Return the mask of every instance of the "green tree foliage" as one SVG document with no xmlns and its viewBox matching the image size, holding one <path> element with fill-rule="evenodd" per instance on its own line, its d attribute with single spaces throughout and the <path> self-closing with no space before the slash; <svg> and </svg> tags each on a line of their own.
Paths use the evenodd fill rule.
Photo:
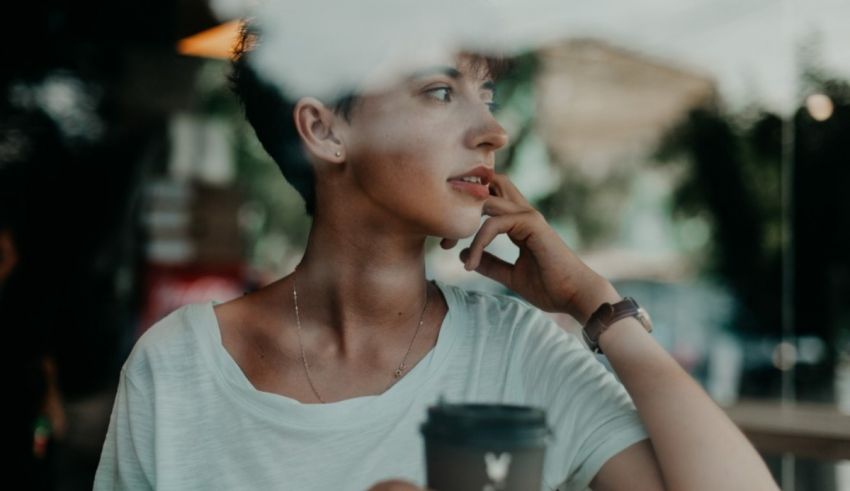
<svg viewBox="0 0 850 491">
<path fill-rule="evenodd" d="M 727 283 L 738 299 L 740 307 L 733 321 L 736 330 L 741 334 L 776 335 L 781 332 L 782 319 L 783 251 L 783 226 L 788 218 L 788 250 L 792 258 L 789 278 L 793 286 L 792 322 L 795 334 L 821 337 L 831 348 L 822 366 L 831 367 L 840 350 L 847 350 L 850 327 L 850 203 L 846 196 L 850 175 L 850 89 L 848 83 L 809 74 L 806 79 L 808 93 L 819 92 L 828 96 L 834 104 L 833 114 L 825 121 L 817 121 L 802 107 L 793 115 L 791 131 L 785 131 L 783 120 L 775 114 L 757 111 L 755 117 L 731 116 L 713 109 L 703 108 L 692 111 L 681 125 L 669 134 L 659 152 L 659 160 L 668 165 L 685 165 L 686 173 L 675 195 L 676 213 L 686 216 L 701 215 L 709 217 L 712 229 L 710 259 L 706 272 Z M 791 151 L 791 194 L 782 197 L 782 151 Z"/>
</svg>

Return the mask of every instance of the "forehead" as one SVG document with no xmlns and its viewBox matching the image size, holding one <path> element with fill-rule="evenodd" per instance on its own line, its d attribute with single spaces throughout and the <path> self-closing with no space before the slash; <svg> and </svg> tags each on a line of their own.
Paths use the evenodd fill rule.
<svg viewBox="0 0 850 491">
<path fill-rule="evenodd" d="M 441 75 L 467 82 L 480 83 L 494 79 L 496 75 L 501 75 L 502 63 L 497 59 L 487 58 L 483 56 L 463 53 L 454 55 L 440 53 L 419 56 L 415 55 L 404 61 L 402 65 L 392 64 L 376 69 L 371 76 L 364 80 L 358 91 L 354 91 L 361 95 L 376 94 L 403 88 L 411 83 L 424 79 Z"/>
<path fill-rule="evenodd" d="M 410 78 L 414 79 L 419 78 L 442 74 L 455 79 L 463 79 L 474 82 L 490 81 L 495 78 L 493 73 L 494 65 L 498 62 L 482 56 L 470 54 L 461 54 L 451 59 L 447 59 L 412 72 Z"/>
<path fill-rule="evenodd" d="M 356 112 L 366 114 L 392 112 L 398 109 L 400 104 L 412 104 L 411 91 L 417 89 L 424 83 L 448 78 L 470 86 L 475 89 L 495 92 L 494 78 L 491 72 L 494 65 L 498 65 L 499 61 L 472 54 L 460 54 L 453 56 L 443 56 L 429 59 L 427 63 L 421 63 L 390 80 L 384 79 L 383 83 L 378 83 L 362 90 L 357 97 Z"/>
</svg>

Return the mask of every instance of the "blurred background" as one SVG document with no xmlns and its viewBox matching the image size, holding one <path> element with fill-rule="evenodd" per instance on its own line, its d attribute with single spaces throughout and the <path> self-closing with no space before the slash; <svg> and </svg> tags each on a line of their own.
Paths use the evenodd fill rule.
<svg viewBox="0 0 850 491">
<path fill-rule="evenodd" d="M 636 297 L 653 316 L 658 341 L 723 405 L 764 456 L 783 490 L 850 490 L 850 203 L 850 74 L 850 3 L 840 0 L 650 1 L 588 6 L 576 1 L 571 30 L 518 58 L 516 71 L 498 86 L 499 119 L 511 135 L 511 146 L 501 152 L 497 168 L 509 175 L 581 257 L 615 283 L 622 294 Z M 140 334 L 174 308 L 193 302 L 231 299 L 290 272 L 302 253 L 309 224 L 302 202 L 256 141 L 226 83 L 234 17 L 216 15 L 205 0 L 95 1 L 67 2 L 49 0 L 4 6 L 0 95 L 0 326 L 7 337 L 11 407 L 10 469 L 34 489 L 91 489 L 121 365 Z M 445 251 L 429 242 L 428 275 L 465 287 L 502 292 L 500 286 L 462 268 L 455 251 Z M 509 240 L 497 240 L 489 250 L 509 260 L 517 255 Z M 559 318 L 565 329 L 577 329 L 568 317 Z"/>
</svg>

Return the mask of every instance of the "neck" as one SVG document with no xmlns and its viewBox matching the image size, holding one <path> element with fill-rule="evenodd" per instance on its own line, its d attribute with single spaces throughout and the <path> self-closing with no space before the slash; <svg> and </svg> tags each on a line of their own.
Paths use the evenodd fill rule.
<svg viewBox="0 0 850 491">
<path fill-rule="evenodd" d="M 424 253 L 425 236 L 391 231 L 375 226 L 364 225 L 364 221 L 345 219 L 335 220 L 331 217 L 316 215 L 304 256 L 293 276 L 298 295 L 303 330 L 324 331 L 331 336 L 327 351 L 355 353 L 377 338 L 408 340 L 419 320 L 428 292 L 425 274 Z"/>
</svg>

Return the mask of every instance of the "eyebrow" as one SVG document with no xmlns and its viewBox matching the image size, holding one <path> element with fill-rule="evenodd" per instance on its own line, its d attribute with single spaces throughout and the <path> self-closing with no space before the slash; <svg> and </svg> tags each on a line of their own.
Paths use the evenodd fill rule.
<svg viewBox="0 0 850 491">
<path fill-rule="evenodd" d="M 463 75 L 460 71 L 453 67 L 445 66 L 438 66 L 421 70 L 414 73 L 410 78 L 413 79 L 423 78 L 439 74 L 445 75 L 455 80 L 463 79 Z M 482 89 L 489 90 L 495 93 L 496 87 L 495 81 L 487 80 L 481 84 L 480 88 Z"/>
</svg>

